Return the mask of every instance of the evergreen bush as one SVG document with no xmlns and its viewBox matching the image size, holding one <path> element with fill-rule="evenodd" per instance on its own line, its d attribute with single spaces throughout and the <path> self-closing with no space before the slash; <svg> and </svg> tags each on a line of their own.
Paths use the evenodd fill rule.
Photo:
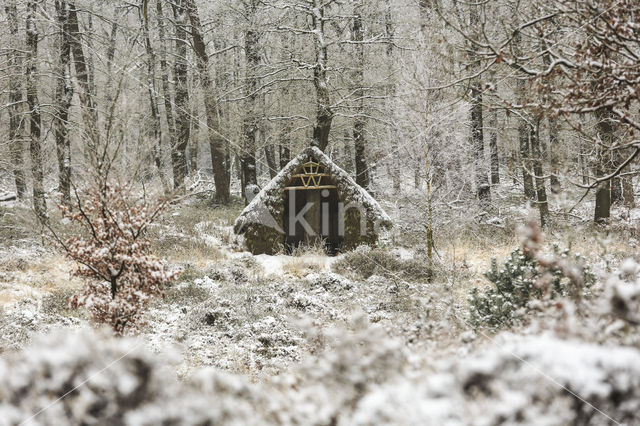
<svg viewBox="0 0 640 426">
<path fill-rule="evenodd" d="M 568 250 L 561 251 L 554 245 L 554 256 L 561 261 L 571 261 L 574 266 L 580 269 L 583 283 L 576 283 L 564 273 L 562 269 L 556 266 L 548 268 L 542 267 L 536 259 L 519 248 L 514 250 L 501 269 L 494 257 L 491 262 L 491 269 L 483 275 L 492 283 L 486 286 L 482 292 L 477 287 L 472 289 L 469 299 L 470 307 L 470 323 L 475 328 L 486 327 L 493 329 L 512 326 L 516 321 L 520 320 L 526 311 L 528 303 L 533 299 L 541 299 L 547 295 L 553 298 L 566 296 L 571 285 L 581 284 L 580 292 L 583 296 L 587 296 L 594 279 L 584 259 L 578 255 L 571 256 Z M 538 285 L 544 281 L 549 285 Z M 542 280 L 544 274 L 547 280 Z"/>
</svg>

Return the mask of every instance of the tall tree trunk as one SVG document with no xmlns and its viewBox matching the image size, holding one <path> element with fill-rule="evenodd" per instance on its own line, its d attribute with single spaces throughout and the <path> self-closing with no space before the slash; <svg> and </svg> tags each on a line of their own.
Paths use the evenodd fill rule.
<svg viewBox="0 0 640 426">
<path fill-rule="evenodd" d="M 274 144 L 268 143 L 268 132 L 269 128 L 265 120 L 261 120 L 261 124 L 259 127 L 260 138 L 261 144 L 264 148 L 265 157 L 267 164 L 268 172 L 271 180 L 277 175 L 279 169 L 276 160 L 275 148 Z M 261 115 L 263 118 L 266 114 L 266 97 L 264 94 L 261 98 Z"/>
<path fill-rule="evenodd" d="M 364 188 L 368 188 L 370 183 L 369 178 L 369 172 L 365 157 L 364 124 L 362 121 L 357 120 L 354 124 L 353 139 L 354 137 L 355 156 L 356 183 Z"/>
<path fill-rule="evenodd" d="M 162 5 L 162 0 L 156 0 L 156 12 L 158 24 L 158 35 L 161 45 L 159 52 L 160 77 L 163 96 L 162 97 L 164 103 L 165 115 L 168 131 L 168 137 L 170 148 L 170 152 L 173 152 L 173 147 L 176 139 L 177 139 L 173 100 L 169 80 L 170 70 L 167 62 L 166 21 Z M 174 183 L 176 180 L 174 172 L 173 156 L 170 171 L 170 175 L 167 179 L 173 178 Z"/>
<path fill-rule="evenodd" d="M 611 205 L 620 205 L 623 200 L 623 192 L 621 178 L 617 176 L 611 179 Z"/>
<path fill-rule="evenodd" d="M 256 76 L 258 66 L 260 61 L 259 50 L 260 37 L 256 28 L 255 29 L 256 4 L 255 0 L 249 0 L 245 5 L 245 16 L 248 22 L 244 40 L 245 44 L 245 55 L 244 116 L 242 126 L 242 165 L 244 180 L 244 185 L 257 185 L 256 162 L 256 138 L 258 129 L 257 110 L 257 103 L 258 97 L 256 92 L 258 84 L 258 80 Z"/>
<path fill-rule="evenodd" d="M 119 17 L 118 6 L 114 6 L 113 21 L 111 25 L 108 48 L 107 51 L 107 79 L 105 91 L 106 102 L 107 108 L 110 108 L 113 101 L 113 80 L 112 71 L 116 48 L 116 44 L 119 21 Z"/>
<path fill-rule="evenodd" d="M 153 146 L 152 150 L 154 162 L 158 171 L 159 177 L 165 194 L 169 193 L 169 188 L 162 160 L 162 150 L 161 146 L 162 136 L 162 131 L 161 120 L 158 105 L 158 97 L 155 84 L 155 53 L 152 46 L 149 31 L 148 6 L 150 0 L 143 0 L 140 17 L 142 26 L 146 53 L 147 57 L 147 87 L 149 95 L 152 125 L 153 131 Z"/>
<path fill-rule="evenodd" d="M 401 162 L 396 119 L 394 104 L 396 91 L 396 85 L 393 79 L 395 74 L 395 67 L 393 58 L 394 36 L 394 29 L 392 15 L 391 0 L 385 0 L 385 36 L 387 44 L 386 49 L 387 62 L 389 67 L 389 81 L 387 85 L 388 108 L 391 124 L 388 128 L 388 134 L 392 151 L 389 157 L 391 162 L 390 166 L 391 170 L 392 186 L 395 193 L 400 196 L 402 190 L 401 181 Z M 359 57 L 360 62 L 358 66 L 361 70 L 366 67 L 364 55 L 364 50 Z M 360 83 L 364 84 L 364 80 Z"/>
<path fill-rule="evenodd" d="M 625 176 L 621 178 L 622 180 L 622 189 L 623 205 L 627 208 L 631 209 L 635 207 L 635 197 L 633 185 L 633 176 Z"/>
<path fill-rule="evenodd" d="M 354 176 L 354 153 L 352 148 L 353 144 L 352 141 L 352 137 L 348 129 L 344 130 L 343 155 L 343 167 L 345 171 L 349 173 L 349 175 Z"/>
<path fill-rule="evenodd" d="M 265 157 L 267 164 L 270 178 L 273 179 L 276 175 L 278 171 L 278 166 L 276 162 L 276 159 L 274 147 L 271 143 L 264 146 Z"/>
<path fill-rule="evenodd" d="M 291 158 L 291 143 L 292 119 L 284 118 L 281 127 L 280 125 L 279 148 L 279 161 L 280 169 L 284 168 L 289 162 Z M 282 88 L 281 96 L 279 102 L 281 115 L 285 117 L 290 115 L 292 103 L 290 97 L 290 89 L 288 84 L 284 84 Z M 282 45 L 281 59 L 283 63 L 289 60 L 289 56 L 284 46 L 291 46 L 294 42 L 287 34 L 283 34 L 281 41 Z"/>
<path fill-rule="evenodd" d="M 69 23 L 71 50 L 73 57 L 73 62 L 79 89 L 78 93 L 81 105 L 83 122 L 87 140 L 86 153 L 91 163 L 99 174 L 102 172 L 104 159 L 100 157 L 98 151 L 100 148 L 100 133 L 98 130 L 98 112 L 93 95 L 92 84 L 90 80 L 89 70 L 82 46 L 81 37 L 78 20 L 77 8 L 73 2 L 69 2 Z"/>
<path fill-rule="evenodd" d="M 316 93 L 316 122 L 313 131 L 313 139 L 321 150 L 325 150 L 329 141 L 329 135 L 331 128 L 334 113 L 331 107 L 328 84 L 327 65 L 327 45 L 325 41 L 325 9 L 324 0 L 312 0 L 313 5 L 312 24 L 315 44 L 314 44 L 316 60 L 313 70 L 313 80 Z"/>
<path fill-rule="evenodd" d="M 543 176 L 542 157 L 542 153 L 540 148 L 539 131 L 539 125 L 540 121 L 538 120 L 535 127 L 531 127 L 531 150 L 533 157 L 533 171 L 535 175 L 537 203 L 540 216 L 540 223 L 543 227 L 548 224 L 549 210 L 545 184 L 545 180 Z"/>
<path fill-rule="evenodd" d="M 24 171 L 24 137 L 23 133 L 24 129 L 22 81 L 23 70 L 22 69 L 22 55 L 15 46 L 18 44 L 19 30 L 17 8 L 14 0 L 8 3 L 5 7 L 9 29 L 11 36 L 11 43 L 14 47 L 9 50 L 8 55 L 8 72 L 10 76 L 8 84 L 9 88 L 9 131 L 10 157 L 12 165 L 17 198 L 23 200 L 26 194 L 26 187 Z"/>
<path fill-rule="evenodd" d="M 489 113 L 488 121 L 489 133 L 490 164 L 491 172 L 491 184 L 495 185 L 500 183 L 499 166 L 498 134 L 498 122 L 497 109 L 491 108 L 488 113 Z M 491 80 L 495 85 L 495 72 L 491 72 Z"/>
<path fill-rule="evenodd" d="M 70 73 L 70 49 L 69 10 L 67 2 L 63 0 L 56 0 L 55 5 L 57 16 L 56 16 L 60 32 L 56 42 L 57 46 L 56 83 L 54 98 L 55 111 L 54 128 L 58 166 L 58 190 L 62 193 L 63 203 L 69 206 L 71 201 L 71 161 L 70 142 L 68 128 L 69 109 L 71 104 L 73 92 Z"/>
<path fill-rule="evenodd" d="M 547 158 L 550 165 L 550 189 L 552 193 L 556 194 L 561 191 L 561 184 L 558 176 L 559 172 L 559 163 L 560 159 L 558 158 L 559 138 L 559 127 L 558 120 L 554 117 L 548 117 L 549 135 L 549 144 L 547 154 Z M 542 56 L 545 67 L 550 67 L 552 60 L 546 40 L 540 36 L 539 41 L 544 51 Z"/>
<path fill-rule="evenodd" d="M 613 141 L 613 126 L 611 118 L 611 112 L 608 110 L 600 110 L 596 113 L 597 123 L 596 128 L 601 144 L 597 144 L 596 149 L 596 158 L 594 162 L 594 173 L 597 178 L 605 176 L 610 168 L 609 153 L 607 148 L 611 146 Z M 607 180 L 596 185 L 596 195 L 594 215 L 594 221 L 597 223 L 603 223 L 607 222 L 610 216 L 611 196 L 611 182 Z"/>
<path fill-rule="evenodd" d="M 216 190 L 216 197 L 217 201 L 224 204 L 228 203 L 230 197 L 229 184 L 225 162 L 225 147 L 224 140 L 220 132 L 220 126 L 218 106 L 215 89 L 209 71 L 209 59 L 203 38 L 200 20 L 194 0 L 185 0 L 191 24 L 191 31 L 193 43 L 193 47 L 197 57 L 197 65 L 202 85 L 205 95 L 205 106 L 210 143 L 212 165 Z"/>
<path fill-rule="evenodd" d="M 46 220 L 47 215 L 43 179 L 43 171 L 41 145 L 41 121 L 40 106 L 37 91 L 38 32 L 36 25 L 36 17 L 37 5 L 35 0 L 30 0 L 27 4 L 26 33 L 27 58 L 26 77 L 26 95 L 27 103 L 30 114 L 30 151 L 33 193 L 33 203 L 34 209 L 38 217 L 42 220 Z"/>
<path fill-rule="evenodd" d="M 551 165 L 550 188 L 553 194 L 557 194 L 561 192 L 561 185 L 559 177 L 559 169 L 560 159 L 558 155 L 558 150 L 560 145 L 559 138 L 559 131 L 557 119 L 553 117 L 548 118 L 549 130 L 549 150 L 548 148 L 549 156 L 549 164 Z"/>
<path fill-rule="evenodd" d="M 281 139 L 281 143 L 279 147 L 279 163 L 280 169 L 284 168 L 288 163 L 290 160 L 290 150 L 288 141 L 287 141 Z"/>
<path fill-rule="evenodd" d="M 482 82 L 479 75 L 471 81 L 471 92 L 470 96 L 471 108 L 470 114 L 471 120 L 471 143 L 473 151 L 475 171 L 476 194 L 481 204 L 486 207 L 490 203 L 491 197 L 487 166 L 484 152 L 483 107 Z M 467 52 L 474 72 L 478 72 L 481 67 L 481 62 L 473 44 L 469 43 Z M 477 9 L 478 5 L 470 5 L 470 27 L 475 31 L 479 31 L 479 13 Z"/>
<path fill-rule="evenodd" d="M 611 204 L 621 203 L 625 208 L 633 208 L 635 204 L 635 198 L 633 190 L 633 175 L 627 175 L 623 176 L 618 176 L 613 178 L 611 184 Z M 617 150 L 614 152 L 615 164 L 611 168 L 616 167 L 623 162 L 629 153 L 626 153 L 621 150 Z"/>
<path fill-rule="evenodd" d="M 187 25 L 188 13 L 188 5 L 187 0 L 179 0 L 173 3 L 173 11 L 175 23 L 176 52 L 174 64 L 175 86 L 175 138 L 171 142 L 171 156 L 174 179 L 174 189 L 178 190 L 184 187 L 188 169 L 186 153 L 190 138 L 191 118 L 189 107 L 188 74 L 187 49 L 189 45 Z M 168 114 L 167 119 L 171 120 Z"/>
<path fill-rule="evenodd" d="M 203 128 L 204 127 L 201 123 L 199 119 L 194 119 L 196 120 L 191 120 L 192 127 L 190 131 L 190 139 L 187 150 L 188 165 L 190 173 L 195 173 L 198 169 L 199 143 Z M 199 111 L 195 108 L 191 108 L 191 117 L 199 117 Z"/>
<path fill-rule="evenodd" d="M 531 200 L 536 200 L 536 195 L 533 180 L 531 173 L 532 169 L 530 139 L 533 126 L 523 117 L 519 117 L 518 131 L 519 151 L 523 180 L 524 194 L 526 199 Z M 519 75 L 517 78 L 517 86 L 518 98 L 521 104 L 524 103 L 527 95 L 527 84 L 524 75 Z M 518 57 L 522 55 L 522 49 L 521 45 L 522 39 L 520 32 L 516 32 L 514 36 L 514 52 Z"/>
<path fill-rule="evenodd" d="M 356 48 L 357 65 L 354 74 L 354 79 L 356 86 L 354 90 L 354 94 L 356 98 L 356 115 L 354 119 L 353 136 L 355 148 L 355 157 L 356 183 L 364 188 L 368 188 L 370 183 L 370 178 L 366 158 L 365 123 L 364 90 L 364 48 L 362 43 L 364 36 L 360 7 L 354 10 L 353 26 L 352 33 Z"/>
<path fill-rule="evenodd" d="M 489 125 L 492 129 L 490 133 L 489 140 L 490 153 L 491 163 L 491 183 L 495 185 L 500 183 L 499 164 L 499 152 L 497 138 L 497 111 L 494 109 L 490 112 Z"/>
<path fill-rule="evenodd" d="M 536 199 L 532 173 L 531 175 L 532 167 L 532 163 L 531 159 L 532 157 L 530 143 L 530 137 L 532 133 L 532 127 L 525 119 L 520 119 L 518 130 L 519 140 L 519 151 L 523 176 L 524 194 L 527 199 L 532 200 Z"/>
<path fill-rule="evenodd" d="M 482 96 L 481 87 L 479 82 L 472 83 L 471 94 L 471 136 L 473 151 L 476 177 L 475 179 L 477 196 L 481 203 L 487 206 L 491 199 L 490 188 L 486 168 L 484 150 L 483 115 Z"/>
</svg>

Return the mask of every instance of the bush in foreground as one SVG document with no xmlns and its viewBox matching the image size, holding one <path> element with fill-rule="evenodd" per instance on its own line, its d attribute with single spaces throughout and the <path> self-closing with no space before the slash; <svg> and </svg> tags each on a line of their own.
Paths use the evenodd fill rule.
<svg viewBox="0 0 640 426">
<path fill-rule="evenodd" d="M 483 291 L 479 291 L 477 287 L 472 289 L 469 299 L 470 307 L 470 322 L 473 327 L 486 327 L 493 329 L 510 326 L 522 317 L 528 303 L 534 299 L 563 297 L 568 295 L 574 287 L 580 286 L 582 293 L 586 294 L 594 279 L 583 259 L 579 256 L 571 257 L 568 251 L 561 252 L 554 246 L 553 260 L 541 265 L 531 252 L 518 248 L 512 252 L 504 265 L 499 269 L 497 259 L 492 259 L 491 268 L 484 276 L 493 284 L 485 287 Z M 573 275 L 581 277 L 581 282 L 577 282 L 575 277 L 566 273 L 566 268 L 558 266 L 561 262 L 565 264 L 570 262 L 573 266 Z"/>
<path fill-rule="evenodd" d="M 177 381 L 166 359 L 148 353 L 140 341 L 129 338 L 119 339 L 94 333 L 57 334 L 36 339 L 26 350 L 0 357 L 0 424 L 38 424 L 203 425 L 218 424 L 399 425 L 445 424 L 450 425 L 493 424 L 578 424 L 583 425 L 638 424 L 640 417 L 640 351 L 634 347 L 604 346 L 546 336 L 518 336 L 502 334 L 476 351 L 462 358 L 429 365 L 437 370 L 422 374 L 406 369 L 407 361 L 400 346 L 378 329 L 367 327 L 352 335 L 341 330 L 326 338 L 336 342 L 332 348 L 273 379 L 254 384 L 245 377 L 210 369 L 194 372 L 192 381 Z"/>
<path fill-rule="evenodd" d="M 134 199 L 126 188 L 103 181 L 92 188 L 87 199 L 82 201 L 76 192 L 76 202 L 73 210 L 67 206 L 60 206 L 64 218 L 80 226 L 80 234 L 64 241 L 54 234 L 59 245 L 69 258 L 79 265 L 74 274 L 85 280 L 85 286 L 82 292 L 73 296 L 70 300 L 71 308 L 83 307 L 90 311 L 96 322 L 110 325 L 117 334 L 121 334 L 128 328 L 134 328 L 139 325 L 142 316 L 152 297 L 164 295 L 164 285 L 176 278 L 176 274 L 167 270 L 162 262 L 151 255 L 149 240 L 144 237 L 148 227 L 166 206 L 167 202 L 163 200 L 153 203 L 143 199 Z"/>
</svg>

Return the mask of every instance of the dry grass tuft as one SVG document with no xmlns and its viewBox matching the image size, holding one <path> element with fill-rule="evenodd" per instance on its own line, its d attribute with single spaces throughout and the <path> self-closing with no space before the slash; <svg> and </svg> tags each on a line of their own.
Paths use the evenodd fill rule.
<svg viewBox="0 0 640 426">
<path fill-rule="evenodd" d="M 282 268 L 284 272 L 298 278 L 306 276 L 312 273 L 319 272 L 325 269 L 327 261 L 327 257 L 321 244 L 315 244 L 317 245 L 301 246 L 293 250 L 290 257 L 283 263 Z"/>
</svg>

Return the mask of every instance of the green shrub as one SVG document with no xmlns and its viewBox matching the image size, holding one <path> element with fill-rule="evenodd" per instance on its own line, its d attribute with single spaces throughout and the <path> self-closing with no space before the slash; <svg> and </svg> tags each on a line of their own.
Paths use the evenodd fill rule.
<svg viewBox="0 0 640 426">
<path fill-rule="evenodd" d="M 470 310 L 470 323 L 474 328 L 485 327 L 496 329 L 513 325 L 522 315 L 526 310 L 528 302 L 533 299 L 542 299 L 547 293 L 552 298 L 566 296 L 571 285 L 582 284 L 580 291 L 584 295 L 588 295 L 588 290 L 594 281 L 594 277 L 590 272 L 583 258 L 577 255 L 571 261 L 579 268 L 583 278 L 582 283 L 572 282 L 559 267 L 542 268 L 535 259 L 518 248 L 512 252 L 502 268 L 498 268 L 497 259 L 492 259 L 490 270 L 483 275 L 491 282 L 483 291 L 473 288 L 469 296 Z M 568 250 L 561 252 L 554 246 L 554 255 L 561 260 L 569 260 L 570 255 Z M 537 286 L 544 274 L 548 281 L 548 286 Z"/>
</svg>

